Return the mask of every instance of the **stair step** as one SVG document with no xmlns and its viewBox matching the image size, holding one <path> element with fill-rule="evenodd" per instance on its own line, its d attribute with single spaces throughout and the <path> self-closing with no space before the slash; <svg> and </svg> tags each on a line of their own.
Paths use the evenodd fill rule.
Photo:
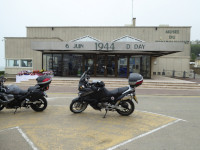
<svg viewBox="0 0 200 150">
<path fill-rule="evenodd" d="M 194 82 L 190 82 L 188 81 L 175 79 L 171 78 L 166 78 L 160 77 L 156 79 L 144 79 L 144 81 L 142 85 L 137 88 L 159 88 L 184 89 L 200 89 L 200 85 Z M 91 78 L 90 82 L 91 81 L 92 83 L 92 80 L 97 80 L 104 81 L 104 82 L 107 88 L 108 87 L 114 88 L 128 86 L 128 79 L 114 78 Z M 79 78 L 62 78 L 54 77 L 51 83 L 51 86 L 64 86 L 73 87 L 77 87 L 79 82 Z M 15 84 L 21 86 L 21 85 L 30 86 L 37 84 L 36 80 L 35 79 L 31 79 L 28 81 L 23 81 L 20 83 L 11 82 L 11 80 L 8 84 L 7 82 L 5 83 L 6 85 L 11 84 Z"/>
</svg>

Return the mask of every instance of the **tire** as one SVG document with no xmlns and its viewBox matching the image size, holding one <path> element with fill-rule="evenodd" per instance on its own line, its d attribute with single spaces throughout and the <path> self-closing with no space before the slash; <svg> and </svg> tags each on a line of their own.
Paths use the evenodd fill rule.
<svg viewBox="0 0 200 150">
<path fill-rule="evenodd" d="M 70 105 L 70 111 L 74 113 L 80 113 L 84 111 L 87 107 L 88 103 L 79 101 L 75 100 L 77 101 L 72 101 Z"/>
<path fill-rule="evenodd" d="M 130 100 L 124 100 L 126 101 L 121 101 L 118 106 L 124 108 L 124 110 L 122 110 L 118 109 L 117 111 L 120 115 L 124 116 L 128 116 L 133 113 L 135 108 L 134 103 Z"/>
<path fill-rule="evenodd" d="M 0 111 L 3 110 L 4 106 L 5 105 L 0 104 Z"/>
<path fill-rule="evenodd" d="M 38 101 L 42 102 L 40 103 L 32 104 L 30 105 L 33 110 L 37 112 L 40 112 L 46 109 L 47 105 L 47 102 L 46 97 L 45 99 L 44 97 L 37 100 Z"/>
</svg>

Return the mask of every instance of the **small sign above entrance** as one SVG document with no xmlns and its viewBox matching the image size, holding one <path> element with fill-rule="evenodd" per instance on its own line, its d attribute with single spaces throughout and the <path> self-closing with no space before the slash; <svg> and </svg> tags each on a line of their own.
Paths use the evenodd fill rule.
<svg viewBox="0 0 200 150">
<path fill-rule="evenodd" d="M 86 43 L 87 42 L 82 43 L 78 42 L 80 43 L 68 42 L 70 43 L 66 43 L 65 48 L 71 50 L 100 50 L 104 51 L 121 50 L 145 50 L 145 48 L 146 44 L 143 42 L 137 43 L 139 42 L 135 43 L 120 42 L 114 43 L 116 42 L 109 43 L 111 42 L 102 43 L 104 42 L 93 42 L 88 44 L 88 42 Z"/>
<path fill-rule="evenodd" d="M 123 53 L 143 53 L 151 55 L 160 56 L 183 51 L 184 49 L 184 43 L 178 42 L 167 42 L 169 43 L 161 42 L 32 42 L 31 46 L 33 50 L 50 52 L 51 51 L 73 51 L 81 53 L 84 52 L 94 53 L 98 52 Z"/>
</svg>

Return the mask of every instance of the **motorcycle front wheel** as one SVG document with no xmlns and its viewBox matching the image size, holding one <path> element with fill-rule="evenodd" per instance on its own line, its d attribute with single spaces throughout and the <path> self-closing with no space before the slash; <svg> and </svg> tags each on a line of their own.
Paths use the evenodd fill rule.
<svg viewBox="0 0 200 150">
<path fill-rule="evenodd" d="M 47 101 L 44 97 L 39 99 L 36 101 L 36 102 L 30 105 L 33 110 L 37 112 L 40 112 L 46 109 L 47 105 Z"/>
<path fill-rule="evenodd" d="M 134 103 L 130 100 L 123 100 L 125 101 L 121 101 L 118 105 L 120 108 L 121 109 L 117 109 L 117 111 L 120 115 L 125 116 L 127 116 L 133 113 L 135 108 Z"/>
<path fill-rule="evenodd" d="M 80 113 L 84 111 L 87 107 L 88 104 L 86 102 L 76 101 L 72 101 L 70 105 L 70 108 L 71 112 L 76 113 Z"/>
</svg>

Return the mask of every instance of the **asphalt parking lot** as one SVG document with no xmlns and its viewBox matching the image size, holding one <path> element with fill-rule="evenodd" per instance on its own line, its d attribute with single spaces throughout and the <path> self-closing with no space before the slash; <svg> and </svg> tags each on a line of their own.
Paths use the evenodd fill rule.
<svg viewBox="0 0 200 150">
<path fill-rule="evenodd" d="M 173 94 L 165 90 L 161 94 L 161 89 L 156 92 L 158 93 L 146 94 L 153 89 L 138 90 L 138 96 L 139 104 L 136 104 L 136 110 L 131 116 L 125 117 L 121 116 L 115 112 L 108 112 L 106 119 L 102 118 L 105 112 L 96 111 L 89 107 L 82 114 L 74 114 L 70 112 L 69 105 L 72 99 L 76 96 L 76 92 L 72 92 L 71 90 L 60 91 L 53 88 L 54 90 L 48 92 L 48 107 L 44 112 L 38 113 L 30 109 L 19 109 L 14 116 L 14 110 L 7 110 L 5 109 L 0 112 L 0 149 L 5 150 L 15 149 L 18 150 L 26 150 L 30 149 L 41 150 L 72 150 L 91 150 L 102 149 L 130 150 L 134 149 L 145 150 L 153 150 L 158 149 L 167 150 L 171 149 L 182 150 L 197 150 L 200 146 L 199 140 L 200 130 L 200 97 L 198 94 L 188 95 L 187 96 L 183 90 L 178 90 L 173 93 L 181 93 L 179 94 Z M 194 94 L 199 92 L 193 90 Z"/>
</svg>

